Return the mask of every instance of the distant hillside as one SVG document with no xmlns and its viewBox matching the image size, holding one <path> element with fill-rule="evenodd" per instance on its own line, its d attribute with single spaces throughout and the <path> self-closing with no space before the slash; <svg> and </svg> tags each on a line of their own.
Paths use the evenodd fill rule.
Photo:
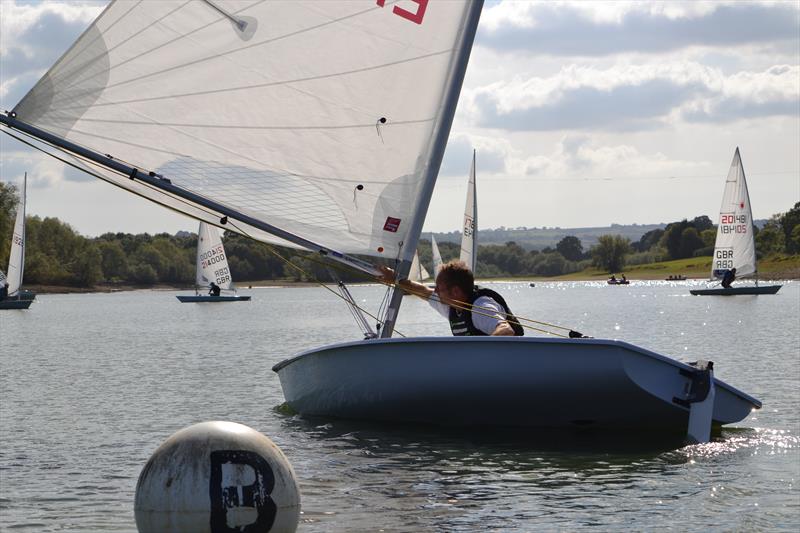
<svg viewBox="0 0 800 533">
<path fill-rule="evenodd" d="M 634 224 L 628 225 L 614 224 L 604 227 L 564 228 L 557 227 L 529 228 L 524 227 L 478 230 L 478 241 L 480 245 L 489 244 L 503 244 L 512 240 L 527 250 L 540 250 L 548 246 L 554 248 L 559 241 L 567 236 L 573 236 L 579 238 L 585 251 L 596 244 L 600 236 L 608 234 L 625 236 L 632 242 L 637 242 L 646 233 L 655 229 L 664 229 L 667 223 L 657 224 Z M 457 231 L 443 233 L 432 233 L 438 242 L 451 242 L 457 244 L 461 242 L 461 233 Z M 766 224 L 767 219 L 753 221 L 755 226 L 760 229 Z M 425 231 L 421 238 L 429 240 L 431 234 Z"/>
<path fill-rule="evenodd" d="M 596 244 L 600 236 L 608 234 L 621 235 L 629 239 L 633 242 L 637 241 L 647 232 L 656 229 L 663 229 L 667 225 L 663 224 L 625 225 L 614 224 L 607 227 L 583 228 L 561 228 L 557 227 L 529 228 L 503 228 L 478 230 L 478 241 L 480 245 L 491 244 L 503 244 L 512 240 L 527 250 L 540 250 L 549 246 L 554 248 L 559 241 L 565 237 L 570 236 L 577 237 L 581 242 L 585 250 Z M 454 231 L 447 233 L 433 233 L 438 242 L 447 242 L 460 243 L 462 233 Z M 430 234 L 424 233 L 421 237 L 428 239 Z"/>
</svg>

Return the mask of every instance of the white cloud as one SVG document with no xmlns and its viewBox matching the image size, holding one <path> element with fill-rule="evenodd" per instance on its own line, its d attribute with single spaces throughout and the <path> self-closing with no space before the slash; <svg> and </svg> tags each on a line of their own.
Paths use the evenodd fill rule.
<svg viewBox="0 0 800 533">
<path fill-rule="evenodd" d="M 798 17 L 800 5 L 790 2 L 721 2 L 503 2 L 484 11 L 478 43 L 498 50 L 521 51 L 537 55 L 547 54 L 581 56 L 600 56 L 624 52 L 659 53 L 693 46 L 726 47 L 752 43 L 772 46 L 779 42 L 795 40 L 800 28 Z"/>
<path fill-rule="evenodd" d="M 576 129 L 640 130 L 666 126 L 680 119 L 725 122 L 756 116 L 782 115 L 795 116 L 800 95 L 800 66 L 778 65 L 761 72 L 739 72 L 727 77 L 721 70 L 696 63 L 652 63 L 643 65 L 620 64 L 603 69 L 592 66 L 568 65 L 550 77 L 515 78 L 464 91 L 465 108 L 462 115 L 466 120 L 483 127 L 517 131 Z"/>
</svg>

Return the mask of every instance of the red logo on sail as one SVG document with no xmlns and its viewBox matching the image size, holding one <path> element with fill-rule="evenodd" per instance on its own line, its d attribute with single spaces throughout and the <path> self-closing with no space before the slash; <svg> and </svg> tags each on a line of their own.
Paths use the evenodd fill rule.
<svg viewBox="0 0 800 533">
<path fill-rule="evenodd" d="M 397 232 L 400 224 L 401 223 L 401 219 L 391 217 L 387 217 L 386 221 L 383 228 L 386 231 L 393 232 Z"/>
</svg>

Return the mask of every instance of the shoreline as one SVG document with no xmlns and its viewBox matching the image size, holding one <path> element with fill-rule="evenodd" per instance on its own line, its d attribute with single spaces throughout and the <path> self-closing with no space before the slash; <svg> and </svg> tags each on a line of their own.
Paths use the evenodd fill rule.
<svg viewBox="0 0 800 533">
<path fill-rule="evenodd" d="M 40 294 L 79 294 L 141 291 L 194 291 L 194 286 L 182 286 L 165 284 L 145 285 L 123 284 L 99 284 L 92 287 L 82 287 L 47 285 L 25 285 L 24 289 Z M 505 282 L 526 283 L 581 282 L 605 282 L 610 278 L 609 274 L 593 274 L 581 272 L 562 276 L 551 277 L 545 276 L 530 276 L 483 278 L 476 279 L 476 283 L 500 283 Z M 248 290 L 270 288 L 299 288 L 318 287 L 320 283 L 308 282 L 296 282 L 288 280 L 259 280 L 236 286 L 238 290 Z M 626 275 L 629 282 L 642 281 L 708 281 L 709 277 L 695 273 L 686 274 L 683 280 L 679 279 L 671 280 L 667 279 L 670 274 L 652 272 L 632 272 Z M 759 277 L 759 282 L 768 282 L 791 281 L 800 279 L 800 270 L 794 269 L 789 271 L 773 273 Z M 352 282 L 349 285 L 369 285 L 378 283 L 366 281 Z M 740 281 L 751 281 L 751 278 L 745 278 Z M 331 285 L 335 282 L 324 282 L 325 285 Z"/>
</svg>

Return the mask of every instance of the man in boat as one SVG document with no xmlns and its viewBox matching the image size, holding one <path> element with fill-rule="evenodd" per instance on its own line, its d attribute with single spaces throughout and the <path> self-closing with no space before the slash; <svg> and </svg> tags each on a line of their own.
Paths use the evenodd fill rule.
<svg viewBox="0 0 800 533">
<path fill-rule="evenodd" d="M 209 295 L 217 297 L 220 296 L 221 288 L 212 281 L 210 284 Z"/>
<path fill-rule="evenodd" d="M 421 283 L 405 279 L 398 284 L 405 291 L 428 300 L 430 305 L 449 320 L 453 336 L 522 336 L 525 332 L 501 295 L 490 289 L 478 287 L 474 283 L 474 275 L 464 262 L 455 260 L 442 266 L 436 277 L 436 288 L 432 289 Z M 382 267 L 383 276 L 381 280 L 389 284 L 394 281 L 394 271 L 387 267 Z"/>
<path fill-rule="evenodd" d="M 5 282 L 0 288 L 0 301 L 5 300 L 8 296 L 8 291 L 9 283 Z"/>
<path fill-rule="evenodd" d="M 726 288 L 726 289 L 731 287 L 731 283 L 735 280 L 736 268 L 731 269 L 726 271 L 724 275 L 721 283 L 722 287 Z"/>
</svg>

